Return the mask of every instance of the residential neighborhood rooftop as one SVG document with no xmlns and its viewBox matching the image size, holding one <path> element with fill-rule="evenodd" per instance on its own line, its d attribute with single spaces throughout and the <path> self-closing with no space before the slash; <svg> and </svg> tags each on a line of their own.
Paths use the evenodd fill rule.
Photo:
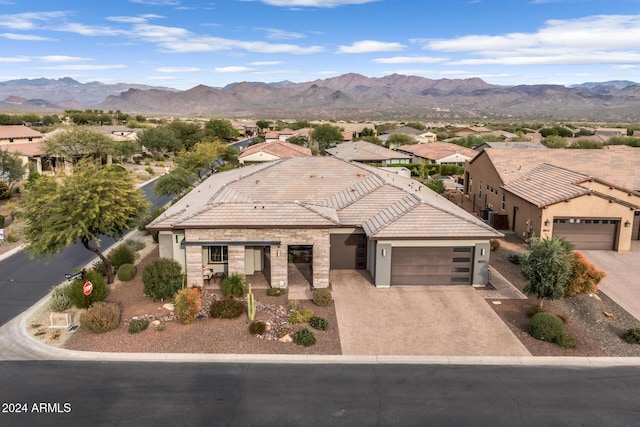
<svg viewBox="0 0 640 427">
<path fill-rule="evenodd" d="M 410 159 L 410 156 L 366 141 L 356 141 L 352 142 L 345 142 L 326 150 L 330 154 L 341 159 L 355 161 L 367 161 L 378 162 L 390 159 Z"/>
</svg>

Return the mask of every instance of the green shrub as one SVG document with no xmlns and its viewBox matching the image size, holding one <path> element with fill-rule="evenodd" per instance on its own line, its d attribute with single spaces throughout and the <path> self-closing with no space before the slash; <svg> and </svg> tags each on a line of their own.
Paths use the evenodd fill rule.
<svg viewBox="0 0 640 427">
<path fill-rule="evenodd" d="M 210 313 L 211 317 L 216 318 L 221 318 L 230 319 L 239 317 L 243 314 L 244 308 L 242 301 L 231 299 L 225 299 L 213 302 L 210 309 Z"/>
<path fill-rule="evenodd" d="M 101 260 L 97 260 L 92 264 L 91 269 L 93 271 L 101 275 L 106 277 L 106 267 L 103 261 Z"/>
<path fill-rule="evenodd" d="M 121 309 L 120 305 L 114 302 L 108 302 L 100 301 L 91 306 L 88 310 L 81 315 L 80 323 L 94 333 L 103 333 L 113 330 L 119 326 L 121 317 Z"/>
<path fill-rule="evenodd" d="M 529 329 L 532 336 L 537 339 L 549 342 L 560 343 L 564 336 L 564 325 L 561 319 L 557 316 L 548 312 L 542 312 L 533 316 L 531 320 Z"/>
<path fill-rule="evenodd" d="M 249 324 L 249 331 L 251 335 L 263 335 L 266 331 L 266 323 L 261 321 L 254 321 Z"/>
<path fill-rule="evenodd" d="M 5 234 L 5 238 L 8 243 L 13 243 L 17 242 L 18 238 L 18 233 L 9 228 Z"/>
<path fill-rule="evenodd" d="M 145 170 L 148 174 L 153 176 L 155 172 L 154 173 L 154 169 L 150 166 L 146 166 L 148 167 L 145 167 Z"/>
<path fill-rule="evenodd" d="M 501 244 L 499 240 L 495 239 L 491 239 L 490 242 L 490 251 L 494 252 L 498 250 L 500 248 Z"/>
<path fill-rule="evenodd" d="M 539 313 L 543 312 L 543 309 L 538 306 L 539 305 L 533 305 L 535 306 L 531 306 L 527 311 L 527 316 L 530 318 Z"/>
<path fill-rule="evenodd" d="M 520 265 L 522 261 L 522 259 L 524 255 L 516 254 L 511 254 L 510 256 L 509 254 L 508 260 L 512 263 L 516 265 Z"/>
<path fill-rule="evenodd" d="M 138 239 L 130 238 L 126 240 L 125 240 L 124 244 L 128 246 L 132 251 L 136 252 L 142 250 L 146 247 L 146 243 Z"/>
<path fill-rule="evenodd" d="M 299 345 L 304 345 L 302 346 L 308 347 L 315 344 L 316 340 L 315 336 L 311 330 L 305 328 L 300 330 L 293 334 L 293 342 Z"/>
<path fill-rule="evenodd" d="M 233 273 L 223 278 L 221 286 L 224 297 L 228 297 L 232 296 L 235 297 L 239 297 L 243 296 L 246 291 L 247 287 L 247 283 L 246 276 L 242 274 L 237 273 Z"/>
<path fill-rule="evenodd" d="M 125 263 L 118 268 L 117 275 L 118 280 L 125 282 L 132 280 L 135 276 L 137 272 L 137 267 L 134 265 L 129 263 Z"/>
<path fill-rule="evenodd" d="M 135 260 L 133 252 L 126 244 L 121 244 L 108 253 L 107 257 L 116 272 L 122 264 L 133 264 Z"/>
<path fill-rule="evenodd" d="M 69 283 L 64 283 L 54 287 L 52 290 L 50 299 L 48 304 L 49 310 L 57 312 L 61 312 L 68 309 L 73 305 L 68 295 L 71 284 Z"/>
<path fill-rule="evenodd" d="M 328 329 L 329 324 L 328 320 L 321 317 L 313 316 L 309 321 L 310 326 L 314 328 L 315 329 L 324 331 Z"/>
<path fill-rule="evenodd" d="M 4 216 L 0 214 L 0 229 L 3 229 L 5 225 L 5 218 Z"/>
<path fill-rule="evenodd" d="M 159 331 L 164 331 L 165 329 L 165 324 L 161 323 L 159 323 L 158 325 L 157 323 L 156 330 Z"/>
<path fill-rule="evenodd" d="M 143 293 L 154 300 L 172 298 L 178 290 L 182 287 L 183 279 L 182 268 L 180 264 L 173 259 L 165 258 L 161 257 L 154 260 L 145 266 L 142 276 L 142 280 L 144 285 L 143 289 Z"/>
<path fill-rule="evenodd" d="M 187 288 L 179 291 L 176 295 L 174 306 L 174 311 L 177 318 L 182 324 L 191 324 L 196 321 L 201 307 L 201 294 L 199 288 Z"/>
<path fill-rule="evenodd" d="M 624 341 L 630 344 L 640 344 L 640 328 L 630 328 L 625 331 L 621 336 Z"/>
<path fill-rule="evenodd" d="M 90 306 L 97 302 L 104 300 L 108 293 L 106 281 L 102 275 L 91 270 L 86 272 L 86 280 L 90 281 L 93 286 L 92 293 L 87 298 Z M 85 281 L 81 279 L 77 279 L 72 281 L 68 292 L 68 296 L 74 306 L 81 308 L 85 308 L 85 296 L 83 292 L 83 286 Z"/>
<path fill-rule="evenodd" d="M 286 293 L 286 289 L 282 288 L 270 288 L 268 289 L 267 290 L 267 296 L 277 297 L 280 296 L 284 295 Z"/>
<path fill-rule="evenodd" d="M 278 338 L 281 338 L 292 332 L 293 330 L 291 327 L 287 326 L 282 326 L 278 328 L 276 333 Z"/>
<path fill-rule="evenodd" d="M 318 306 L 323 307 L 329 306 L 332 301 L 332 296 L 331 291 L 327 288 L 314 289 L 312 298 L 313 302 Z"/>
<path fill-rule="evenodd" d="M 8 199 L 11 197 L 11 193 L 8 184 L 1 180 L 0 181 L 0 200 L 3 200 Z"/>
<path fill-rule="evenodd" d="M 568 334 L 563 334 L 558 342 L 558 344 L 565 348 L 576 348 L 578 344 L 578 340 L 576 336 Z"/>
<path fill-rule="evenodd" d="M 311 318 L 316 314 L 310 309 L 300 309 L 302 310 L 295 311 L 289 315 L 289 323 L 293 324 L 309 322 Z"/>
<path fill-rule="evenodd" d="M 150 322 L 146 319 L 140 318 L 136 319 L 132 319 L 128 327 L 128 333 L 133 334 L 141 332 L 147 329 Z"/>
</svg>

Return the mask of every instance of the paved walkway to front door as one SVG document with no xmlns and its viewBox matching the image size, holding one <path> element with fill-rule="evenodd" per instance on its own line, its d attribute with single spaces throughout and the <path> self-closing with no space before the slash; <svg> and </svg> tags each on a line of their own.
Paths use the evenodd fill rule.
<svg viewBox="0 0 640 427">
<path fill-rule="evenodd" d="M 372 285 L 368 272 L 360 270 L 332 270 L 330 274 L 343 354 L 348 355 L 448 355 L 471 356 L 531 356 L 528 351 L 476 290 L 469 286 L 427 286 L 376 288 Z"/>
</svg>

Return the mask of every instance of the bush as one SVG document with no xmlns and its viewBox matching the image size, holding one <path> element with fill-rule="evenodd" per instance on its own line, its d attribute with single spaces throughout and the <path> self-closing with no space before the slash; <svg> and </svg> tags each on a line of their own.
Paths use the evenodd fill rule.
<svg viewBox="0 0 640 427">
<path fill-rule="evenodd" d="M 89 308 L 86 312 L 81 315 L 80 323 L 94 333 L 103 333 L 113 330 L 119 326 L 121 318 L 121 309 L 120 305 L 114 302 L 104 302 L 97 302 Z"/>
<path fill-rule="evenodd" d="M 0 214 L 0 229 L 4 228 L 5 224 L 5 218 L 4 216 Z"/>
<path fill-rule="evenodd" d="M 128 263 L 123 264 L 118 268 L 117 275 L 118 280 L 125 282 L 132 280 L 135 276 L 137 272 L 137 268 L 135 265 Z"/>
<path fill-rule="evenodd" d="M 314 328 L 315 329 L 324 331 L 328 329 L 329 324 L 328 320 L 321 317 L 313 316 L 309 321 L 310 326 Z"/>
<path fill-rule="evenodd" d="M 293 334 L 293 342 L 299 345 L 304 345 L 302 346 L 308 347 L 316 343 L 316 339 L 312 331 L 306 328 L 305 328 Z"/>
<path fill-rule="evenodd" d="M 216 318 L 220 318 L 231 319 L 239 317 L 243 314 L 244 308 L 242 301 L 231 299 L 225 299 L 213 302 L 210 309 L 210 313 L 211 317 Z"/>
<path fill-rule="evenodd" d="M 52 289 L 51 296 L 49 301 L 48 306 L 51 311 L 60 312 L 68 309 L 73 305 L 68 295 L 71 284 L 69 283 L 64 283 L 56 286 Z"/>
<path fill-rule="evenodd" d="M 153 176 L 155 172 L 154 173 L 154 169 L 150 166 L 146 166 L 144 170 L 150 175 Z"/>
<path fill-rule="evenodd" d="M 249 324 L 249 331 L 251 335 L 263 335 L 266 331 L 266 323 L 261 321 L 254 321 Z"/>
<path fill-rule="evenodd" d="M 332 301 L 332 296 L 331 291 L 327 288 L 314 289 L 312 298 L 313 302 L 318 306 L 323 307 L 329 306 Z"/>
<path fill-rule="evenodd" d="M 542 312 L 533 316 L 531 320 L 529 329 L 532 336 L 537 339 L 549 342 L 557 343 L 561 343 L 564 336 L 564 325 L 561 319 L 557 316 L 548 312 Z"/>
<path fill-rule="evenodd" d="M 125 240 L 124 244 L 128 246 L 132 251 L 136 252 L 142 250 L 146 247 L 146 243 L 140 240 L 132 238 L 128 238 L 130 239 Z"/>
<path fill-rule="evenodd" d="M 190 324 L 196 322 L 201 306 L 201 294 L 199 288 L 187 288 L 179 291 L 178 292 L 175 299 L 174 309 L 176 317 L 183 324 Z"/>
<path fill-rule="evenodd" d="M 143 293 L 154 300 L 172 298 L 175 294 L 182 286 L 183 280 L 182 267 L 178 262 L 172 259 L 160 257 L 154 260 L 145 266 L 142 276 L 142 280 L 144 285 L 143 289 Z"/>
<path fill-rule="evenodd" d="M 276 334 L 278 338 L 281 338 L 292 332 L 293 330 L 291 327 L 287 326 L 282 326 L 277 329 Z"/>
<path fill-rule="evenodd" d="M 223 278 L 221 286 L 224 297 L 228 297 L 232 296 L 235 297 L 239 297 L 243 296 L 247 289 L 247 285 L 246 276 L 242 274 L 237 273 L 233 273 Z"/>
<path fill-rule="evenodd" d="M 121 244 L 111 251 L 109 253 L 107 257 L 116 272 L 122 264 L 133 264 L 135 260 L 134 255 L 131 249 L 125 244 Z"/>
<path fill-rule="evenodd" d="M 567 334 L 563 334 L 558 343 L 560 345 L 564 348 L 576 348 L 578 344 L 578 338 L 573 335 Z"/>
<path fill-rule="evenodd" d="M 268 289 L 267 290 L 267 296 L 277 297 L 280 296 L 284 295 L 286 293 L 286 289 L 282 288 L 270 288 Z"/>
<path fill-rule="evenodd" d="M 165 329 L 165 324 L 161 323 L 159 323 L 158 325 L 157 323 L 156 330 L 159 331 L 164 331 Z"/>
<path fill-rule="evenodd" d="M 106 298 L 108 291 L 106 281 L 102 275 L 91 270 L 86 272 L 86 279 L 92 283 L 93 287 L 92 293 L 87 298 L 90 306 L 97 302 L 102 301 Z M 68 296 L 74 306 L 81 308 L 85 308 L 85 296 L 83 292 L 83 286 L 85 281 L 81 279 L 77 279 L 72 281 L 68 292 Z"/>
<path fill-rule="evenodd" d="M 500 248 L 501 244 L 499 240 L 495 239 L 491 239 L 490 242 L 490 251 L 494 252 L 498 250 Z"/>
<path fill-rule="evenodd" d="M 310 309 L 300 309 L 302 310 L 295 311 L 289 315 L 289 323 L 294 324 L 301 323 L 305 323 L 310 321 L 310 319 L 314 317 L 314 312 Z"/>
<path fill-rule="evenodd" d="M 630 344 L 640 344 L 640 328 L 631 328 L 627 330 L 622 334 L 621 338 L 626 342 Z"/>
<path fill-rule="evenodd" d="M 133 334 L 141 332 L 147 329 L 150 322 L 146 319 L 140 318 L 136 319 L 132 319 L 128 327 L 128 333 Z"/>
<path fill-rule="evenodd" d="M 103 261 L 101 260 L 97 260 L 92 264 L 91 269 L 93 271 L 101 275 L 106 277 L 106 267 Z"/>
<path fill-rule="evenodd" d="M 4 181 L 0 180 L 0 200 L 3 200 L 8 199 L 11 197 L 11 193 L 8 185 Z"/>
<path fill-rule="evenodd" d="M 571 259 L 572 268 L 572 272 L 567 281 L 565 288 L 565 295 L 570 297 L 581 293 L 584 294 L 595 293 L 598 289 L 600 281 L 606 276 L 605 272 L 596 268 L 594 264 L 588 261 L 581 252 L 573 252 L 567 256 Z"/>
<path fill-rule="evenodd" d="M 520 265 L 522 261 L 523 255 L 517 254 L 511 254 L 510 256 L 509 254 L 508 260 L 512 263 L 516 265 Z"/>
</svg>

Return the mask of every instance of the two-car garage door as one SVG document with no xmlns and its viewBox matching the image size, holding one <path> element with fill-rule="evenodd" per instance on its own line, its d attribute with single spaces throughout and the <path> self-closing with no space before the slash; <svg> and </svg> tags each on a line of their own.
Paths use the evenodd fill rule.
<svg viewBox="0 0 640 427">
<path fill-rule="evenodd" d="M 553 237 L 561 237 L 572 244 L 576 250 L 610 250 L 615 249 L 616 238 L 618 230 L 619 220 L 615 219 L 599 218 L 560 218 L 556 217 L 553 221 Z"/>
<path fill-rule="evenodd" d="M 471 247 L 392 247 L 391 285 L 467 285 L 471 284 L 473 252 Z"/>
</svg>

